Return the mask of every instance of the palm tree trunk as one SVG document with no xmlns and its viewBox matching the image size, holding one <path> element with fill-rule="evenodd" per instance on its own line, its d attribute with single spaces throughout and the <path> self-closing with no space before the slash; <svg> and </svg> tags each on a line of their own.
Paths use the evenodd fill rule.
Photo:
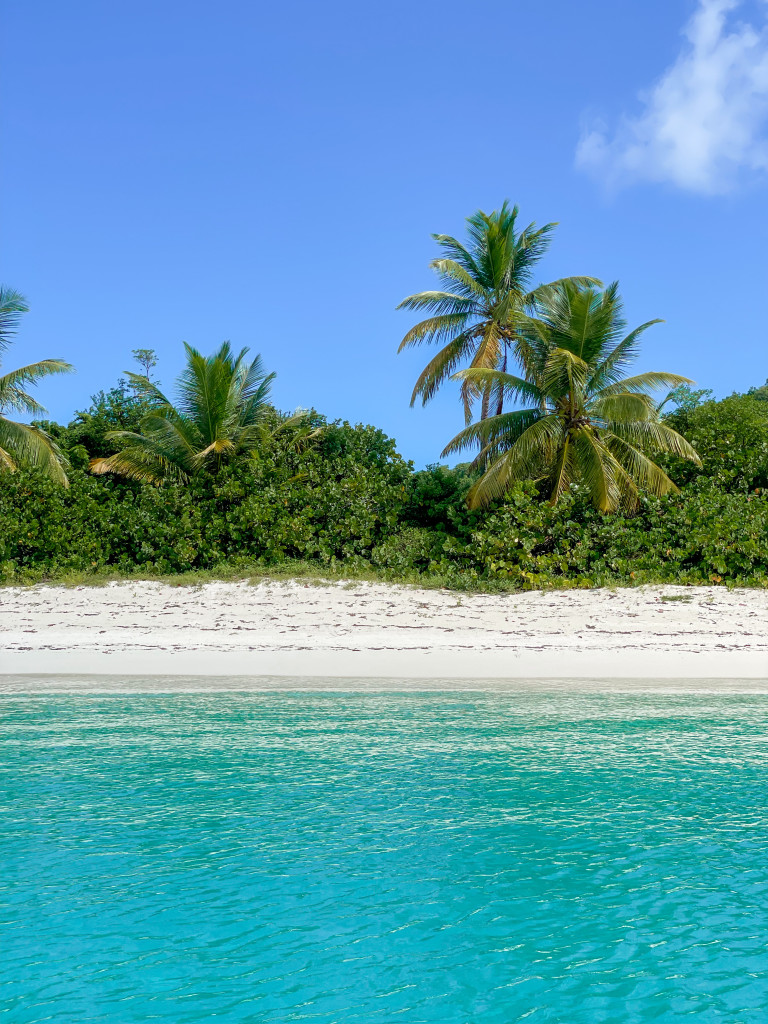
<svg viewBox="0 0 768 1024">
<path fill-rule="evenodd" d="M 501 415 L 503 411 L 503 390 L 500 389 L 496 407 L 496 416 Z M 507 371 L 507 361 L 508 351 L 505 344 L 503 361 L 501 369 L 505 374 Z"/>
<path fill-rule="evenodd" d="M 484 388 L 481 409 L 481 420 L 487 419 L 489 415 L 490 397 L 490 389 Z"/>
</svg>

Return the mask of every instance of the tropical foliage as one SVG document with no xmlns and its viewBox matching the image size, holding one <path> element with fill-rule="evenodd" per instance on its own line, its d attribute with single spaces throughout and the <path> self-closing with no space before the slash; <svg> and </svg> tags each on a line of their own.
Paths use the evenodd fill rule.
<svg viewBox="0 0 768 1024">
<path fill-rule="evenodd" d="M 733 395 L 719 402 L 710 400 L 693 407 L 679 408 L 665 418 L 665 423 L 685 435 L 701 457 L 701 471 L 689 463 L 673 457 L 665 459 L 665 467 L 683 487 L 750 494 L 768 493 L 768 403 L 757 388 L 744 395 Z"/>
<path fill-rule="evenodd" d="M 73 470 L 70 490 L 63 492 L 31 473 L 15 475 L 13 485 L 0 491 L 0 516 L 5 526 L 0 536 L 0 578 L 28 580 L 65 572 L 169 573 L 241 563 L 270 565 L 297 558 L 313 561 L 317 565 L 363 565 L 372 550 L 397 528 L 399 511 L 411 477 L 409 465 L 396 453 L 394 443 L 375 428 L 326 423 L 320 416 L 308 414 L 314 430 L 322 426 L 313 444 L 291 443 L 304 435 L 304 422 L 294 422 L 266 440 L 258 459 L 229 460 L 215 473 L 196 473 L 186 482 L 170 482 L 161 487 L 112 475 L 98 477 L 81 470 Z"/>
<path fill-rule="evenodd" d="M 691 383 L 686 378 L 668 372 L 648 372 L 625 378 L 626 366 L 635 358 L 642 333 L 657 320 L 644 324 L 622 337 L 626 325 L 616 283 L 603 291 L 571 281 L 552 286 L 536 301 L 537 315 L 518 322 L 523 339 L 517 348 L 524 376 L 474 366 L 458 373 L 457 378 L 486 392 L 500 407 L 503 397 L 523 404 L 522 409 L 497 415 L 466 427 L 445 447 L 444 456 L 475 446 L 481 449 L 475 463 L 485 471 L 469 492 L 470 505 L 485 505 L 507 494 L 514 485 L 525 480 L 541 481 L 553 505 L 576 484 L 586 488 L 596 508 L 604 512 L 637 509 L 640 489 L 662 496 L 678 489 L 671 479 L 646 453 L 668 452 L 698 464 L 698 456 L 690 444 L 660 417 L 659 403 L 651 397 L 655 391 Z"/>
<path fill-rule="evenodd" d="M 260 574 L 273 568 L 351 575 L 464 589 L 521 589 L 673 582 L 768 586 L 768 384 L 720 401 L 675 373 L 627 371 L 649 322 L 627 333 L 617 288 L 586 278 L 567 278 L 536 287 L 533 273 L 551 238 L 553 226 L 517 228 L 518 209 L 505 206 L 470 218 L 468 242 L 435 235 L 442 252 L 434 264 L 444 289 L 411 296 L 400 305 L 430 314 L 407 334 L 400 348 L 434 342 L 441 348 L 419 378 L 412 398 L 426 403 L 452 375 L 460 381 L 467 423 L 443 454 L 475 448 L 475 462 L 414 472 L 390 439 L 374 427 L 327 421 L 314 411 L 284 416 L 269 402 L 273 375 L 255 359 L 224 344 L 209 357 L 186 345 L 186 364 L 170 398 L 151 377 L 157 357 L 150 348 L 133 351 L 142 370 L 97 393 L 67 426 L 49 422 L 16 423 L 4 414 L 15 411 L 37 418 L 43 411 L 26 390 L 43 376 L 72 369 L 60 359 L 38 362 L 0 378 L 0 468 L 5 469 L 0 490 L 0 581 L 22 583 L 108 574 L 145 576 L 177 573 Z M 21 295 L 0 289 L 0 352 L 6 348 L 27 305 Z M 478 422 L 470 421 L 479 399 Z"/>
<path fill-rule="evenodd" d="M 128 478 L 155 484 L 187 480 L 198 472 L 219 470 L 223 463 L 235 458 L 253 456 L 263 444 L 270 412 L 269 396 L 274 374 L 264 372 L 260 355 L 249 361 L 247 347 L 235 356 L 229 343 L 224 343 L 213 355 L 206 357 L 189 345 L 185 345 L 187 364 L 176 382 L 177 400 L 175 404 L 145 375 L 126 373 L 135 393 L 148 404 L 149 410 L 143 417 L 138 431 L 116 431 L 107 435 L 109 439 L 122 441 L 127 445 L 110 457 L 93 459 L 90 471 L 97 475 L 112 473 Z"/>
<path fill-rule="evenodd" d="M 703 453 L 703 467 L 681 461 L 690 476 L 679 492 L 660 497 L 641 494 L 636 512 L 606 515 L 594 508 L 587 492 L 574 488 L 553 507 L 531 481 L 514 486 L 503 501 L 481 509 L 468 508 L 465 494 L 478 475 L 467 467 L 434 467 L 414 474 L 388 438 L 375 428 L 326 423 L 315 444 L 301 447 L 277 438 L 266 444 L 259 459 L 226 462 L 218 474 L 198 473 L 186 483 L 170 483 L 161 488 L 113 476 L 97 477 L 73 467 L 68 491 L 41 476 L 40 471 L 23 470 L 7 477 L 0 491 L 0 579 L 19 583 L 104 573 L 145 576 L 200 571 L 259 575 L 281 565 L 284 572 L 373 576 L 381 579 L 463 589 L 523 589 L 664 583 L 768 586 L 768 483 L 757 485 L 768 439 L 768 403 L 742 396 L 705 404 L 691 414 L 690 441 Z M 715 456 L 717 436 L 726 437 L 739 458 L 736 474 L 726 473 L 730 459 Z M 750 424 L 739 427 L 739 407 Z M 324 422 L 311 414 L 315 426 Z"/>
<path fill-rule="evenodd" d="M 37 467 L 58 484 L 68 484 L 62 456 L 55 442 L 41 427 L 14 421 L 6 416 L 6 412 L 24 413 L 38 417 L 46 411 L 29 393 L 28 388 L 47 376 L 72 371 L 72 366 L 60 359 L 46 359 L 0 375 L 0 471 L 13 472 L 21 466 Z M 29 308 L 25 299 L 18 291 L 0 285 L 0 357 L 6 351 L 16 334 L 21 317 Z"/>
<path fill-rule="evenodd" d="M 468 240 L 466 244 L 449 235 L 433 235 L 443 253 L 429 265 L 440 277 L 442 288 L 407 296 L 397 308 L 429 312 L 430 316 L 417 324 L 406 333 L 399 350 L 425 343 L 442 345 L 440 349 L 419 376 L 413 391 L 411 405 L 420 397 L 425 405 L 456 369 L 464 363 L 476 368 L 507 370 L 509 357 L 520 361 L 524 336 L 519 328 L 527 323 L 526 312 L 545 299 L 551 289 L 562 282 L 533 287 L 535 268 L 549 247 L 555 225 L 550 223 L 538 228 L 533 223 L 519 231 L 517 225 L 519 210 L 505 202 L 500 209 L 489 214 L 479 211 L 468 219 Z M 479 380 L 465 378 L 460 389 L 466 420 L 470 421 L 473 403 L 482 394 L 481 418 L 485 420 L 490 410 L 490 396 Z M 495 413 L 502 413 L 504 394 L 497 390 Z M 571 278 L 573 282 L 600 283 L 591 278 Z"/>
</svg>

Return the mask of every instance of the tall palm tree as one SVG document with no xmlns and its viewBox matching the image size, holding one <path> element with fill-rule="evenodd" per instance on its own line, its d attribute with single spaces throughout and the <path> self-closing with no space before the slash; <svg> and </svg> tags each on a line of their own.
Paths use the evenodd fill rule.
<svg viewBox="0 0 768 1024">
<path fill-rule="evenodd" d="M 264 372 L 260 355 L 249 361 L 247 347 L 235 356 L 227 342 L 208 358 L 185 343 L 187 363 L 176 383 L 177 399 L 176 405 L 144 375 L 127 373 L 128 378 L 139 395 L 153 405 L 141 422 L 139 432 L 116 431 L 107 436 L 125 441 L 127 446 L 112 456 L 92 460 L 90 468 L 94 474 L 114 473 L 128 478 L 155 484 L 184 480 L 201 471 L 215 471 L 224 461 L 254 454 L 263 443 L 268 430 L 267 420 L 272 408 L 269 404 L 270 388 L 276 374 Z"/>
<path fill-rule="evenodd" d="M 654 391 L 690 382 L 686 377 L 664 372 L 649 372 L 624 378 L 625 367 L 636 355 L 641 334 L 658 320 L 648 322 L 621 338 L 626 327 L 616 283 L 603 290 L 566 282 L 553 289 L 524 328 L 527 338 L 527 359 L 522 377 L 492 369 L 470 368 L 455 375 L 487 390 L 493 398 L 500 396 L 523 403 L 525 408 L 495 416 L 465 428 L 445 448 L 443 456 L 474 446 L 481 447 L 475 464 L 485 467 L 485 473 L 470 491 L 468 501 L 476 508 L 504 495 L 517 481 L 529 478 L 545 482 L 553 505 L 575 482 L 586 486 L 596 507 L 605 512 L 636 508 L 640 488 L 661 496 L 678 488 L 648 454 L 670 452 L 699 464 L 698 456 L 685 439 L 661 421 Z"/>
<path fill-rule="evenodd" d="M 518 206 L 511 207 L 506 200 L 500 210 L 487 214 L 480 210 L 468 219 L 468 241 L 466 245 L 449 235 L 433 234 L 443 254 L 430 264 L 441 280 L 444 289 L 421 292 L 405 298 L 397 308 L 429 311 L 431 315 L 407 331 L 398 351 L 427 342 L 443 346 L 420 374 L 413 391 L 411 406 L 420 398 L 425 405 L 461 363 L 469 362 L 470 366 L 506 370 L 510 352 L 518 359 L 524 356 L 524 339 L 517 330 L 526 313 L 559 282 L 532 288 L 534 268 L 549 248 L 555 224 L 549 223 L 538 229 L 533 222 L 521 231 L 517 230 Z M 477 381 L 467 378 L 462 382 L 461 393 L 466 419 L 470 421 L 473 401 L 483 394 L 481 419 L 489 414 L 489 394 Z M 600 284 L 594 278 L 572 278 L 583 283 Z M 503 395 L 498 395 L 496 413 L 502 413 Z"/>
<path fill-rule="evenodd" d="M 73 367 L 61 359 L 46 359 L 0 375 L 0 470 L 13 472 L 22 465 L 38 468 L 53 480 L 65 486 L 69 483 L 64 468 L 64 457 L 51 437 L 39 427 L 15 421 L 6 417 L 6 412 L 21 412 L 35 417 L 45 413 L 45 409 L 26 391 L 27 387 L 50 375 L 71 372 Z M 29 308 L 25 298 L 16 290 L 0 285 L 0 356 L 9 346 L 16 333 L 20 319 Z"/>
</svg>

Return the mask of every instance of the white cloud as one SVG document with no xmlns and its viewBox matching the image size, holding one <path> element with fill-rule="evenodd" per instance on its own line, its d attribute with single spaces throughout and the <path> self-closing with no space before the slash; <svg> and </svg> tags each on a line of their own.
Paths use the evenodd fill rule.
<svg viewBox="0 0 768 1024">
<path fill-rule="evenodd" d="M 633 181 L 669 182 L 688 190 L 709 194 L 728 191 L 734 184 L 740 171 L 765 172 L 768 168 L 768 138 L 765 130 L 768 119 L 768 28 L 766 0 L 760 0 L 760 25 L 734 20 L 736 9 L 744 6 L 742 0 L 699 0 L 698 8 L 683 31 L 687 41 L 674 63 L 641 99 L 645 108 L 637 117 L 624 116 L 612 137 L 604 124 L 595 124 L 581 136 L 576 155 L 576 164 L 614 187 Z"/>
</svg>

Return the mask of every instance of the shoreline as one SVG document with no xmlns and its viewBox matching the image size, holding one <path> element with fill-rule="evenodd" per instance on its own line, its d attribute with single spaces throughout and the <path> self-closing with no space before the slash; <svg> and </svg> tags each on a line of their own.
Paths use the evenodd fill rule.
<svg viewBox="0 0 768 1024">
<path fill-rule="evenodd" d="M 557 696 L 584 695 L 617 697 L 646 695 L 685 696 L 723 696 L 768 695 L 768 681 L 764 678 L 693 677 L 685 678 L 592 678 L 586 677 L 528 678 L 372 677 L 273 676 L 255 677 L 240 676 L 140 675 L 55 674 L 9 675 L 0 674 L 0 697 L 100 696 L 155 695 L 159 696 L 237 694 L 397 695 L 466 694 L 502 696 L 547 695 Z"/>
<path fill-rule="evenodd" d="M 293 680 L 344 681 L 368 686 L 372 680 L 388 680 L 389 689 L 407 682 L 410 688 L 432 681 L 520 685 L 543 680 L 615 681 L 732 680 L 768 682 L 768 591 L 659 586 L 622 590 L 578 590 L 469 595 L 392 585 L 363 583 L 308 584 L 301 582 L 211 583 L 191 588 L 134 581 L 98 587 L 57 587 L 5 588 L 0 594 L 0 675 L 7 678 L 34 677 L 194 678 L 228 679 L 244 688 L 293 687 Z"/>
</svg>

